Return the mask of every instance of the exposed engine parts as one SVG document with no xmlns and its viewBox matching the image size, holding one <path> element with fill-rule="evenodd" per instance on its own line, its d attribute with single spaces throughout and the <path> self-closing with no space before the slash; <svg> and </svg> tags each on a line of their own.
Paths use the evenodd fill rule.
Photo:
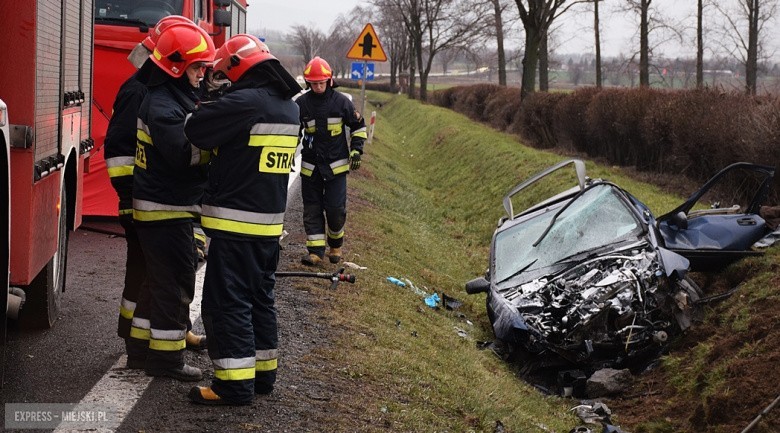
<svg viewBox="0 0 780 433">
<path fill-rule="evenodd" d="M 669 337 L 690 326 L 692 306 L 699 296 L 692 286 L 667 279 L 661 267 L 656 252 L 647 249 L 631 251 L 629 255 L 608 255 L 585 261 L 550 279 L 535 280 L 519 286 L 503 295 L 516 308 L 530 329 L 532 336 L 539 340 L 536 346 L 552 350 L 572 362 L 582 362 L 590 359 L 602 363 L 608 356 L 620 361 L 649 346 L 665 344 Z"/>
</svg>

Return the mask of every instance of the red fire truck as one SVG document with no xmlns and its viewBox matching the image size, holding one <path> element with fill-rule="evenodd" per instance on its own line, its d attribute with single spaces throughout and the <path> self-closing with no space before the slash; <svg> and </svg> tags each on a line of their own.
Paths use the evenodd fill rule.
<svg viewBox="0 0 780 433">
<path fill-rule="evenodd" d="M 90 159 L 88 172 L 85 179 L 84 215 L 117 216 L 117 197 L 110 183 L 106 169 L 102 148 L 115 97 L 121 84 L 136 71 L 127 58 L 130 52 L 148 33 L 161 18 L 168 15 L 181 15 L 191 19 L 211 35 L 217 48 L 233 34 L 246 33 L 246 0 L 95 0 L 94 9 L 95 34 L 94 51 L 94 94 L 92 100 L 92 135 L 95 141 L 95 153 Z"/>
<path fill-rule="evenodd" d="M 93 143 L 90 137 L 92 74 L 92 0 L 21 0 L 0 6 L 0 54 L 3 60 L 0 70 L 0 137 L 4 150 L 0 155 L 0 193 L 8 206 L 0 217 L 0 261 L 5 268 L 0 273 L 0 344 L 4 344 L 7 319 L 19 316 L 20 321 L 36 327 L 50 327 L 57 318 L 61 294 L 64 290 L 68 233 L 81 224 L 81 199 L 84 167 Z"/>
</svg>

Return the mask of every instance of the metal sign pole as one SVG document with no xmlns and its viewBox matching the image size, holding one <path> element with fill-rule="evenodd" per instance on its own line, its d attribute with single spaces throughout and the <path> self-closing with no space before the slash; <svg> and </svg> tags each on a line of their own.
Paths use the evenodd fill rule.
<svg viewBox="0 0 780 433">
<path fill-rule="evenodd" d="M 365 85 L 367 77 L 367 61 L 364 60 L 363 63 L 362 73 L 361 94 L 362 108 L 361 106 L 360 116 L 364 117 L 366 103 L 365 98 Z"/>
</svg>

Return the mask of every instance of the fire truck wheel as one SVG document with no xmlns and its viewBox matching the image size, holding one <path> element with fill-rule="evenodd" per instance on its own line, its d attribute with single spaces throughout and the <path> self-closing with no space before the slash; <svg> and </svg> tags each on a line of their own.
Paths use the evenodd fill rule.
<svg viewBox="0 0 780 433">
<path fill-rule="evenodd" d="M 29 286 L 24 289 L 26 296 L 26 301 L 20 313 L 19 321 L 22 328 L 35 329 L 47 329 L 52 327 L 58 317 L 62 294 L 64 290 L 65 282 L 67 255 L 67 247 L 69 235 L 67 225 L 67 200 L 64 182 L 62 187 L 60 212 L 58 224 L 58 249 L 54 256 L 34 279 Z"/>
</svg>

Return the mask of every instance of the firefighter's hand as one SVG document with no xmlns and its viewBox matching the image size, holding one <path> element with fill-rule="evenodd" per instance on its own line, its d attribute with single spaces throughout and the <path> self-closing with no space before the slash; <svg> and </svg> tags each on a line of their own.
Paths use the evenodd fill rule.
<svg viewBox="0 0 780 433">
<path fill-rule="evenodd" d="M 359 151 L 357 150 L 352 150 L 350 154 L 350 170 L 358 170 L 360 166 L 361 162 L 361 155 Z"/>
<path fill-rule="evenodd" d="M 220 78 L 214 76 L 214 70 L 212 67 L 208 67 L 204 74 L 204 81 L 206 85 L 206 90 L 210 93 L 221 92 L 230 85 L 230 81 L 225 78 L 224 79 L 224 75 Z"/>
</svg>

